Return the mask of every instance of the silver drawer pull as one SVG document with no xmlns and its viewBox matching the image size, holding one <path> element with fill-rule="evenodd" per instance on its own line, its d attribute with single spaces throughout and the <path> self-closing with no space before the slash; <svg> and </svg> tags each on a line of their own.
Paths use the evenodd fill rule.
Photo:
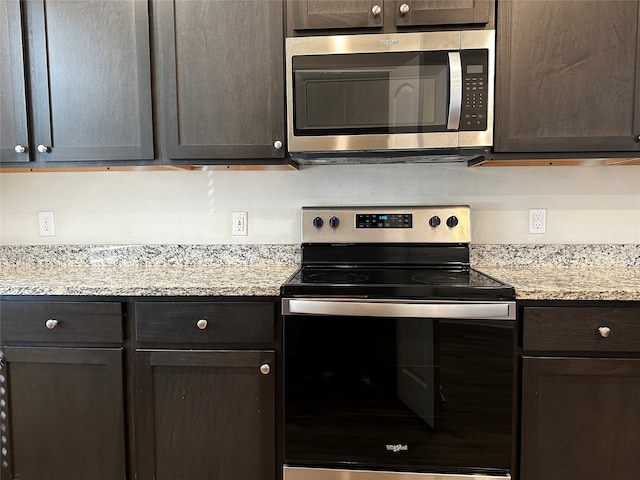
<svg viewBox="0 0 640 480">
<path fill-rule="evenodd" d="M 606 326 L 603 326 L 598 328 L 598 331 L 601 336 L 601 337 L 606 338 L 610 336 L 611 330 L 610 328 Z"/>
<path fill-rule="evenodd" d="M 58 324 L 59 323 L 57 320 L 53 319 L 48 319 L 45 324 L 46 328 L 50 329 L 51 330 L 55 328 Z"/>
<path fill-rule="evenodd" d="M 260 366 L 260 372 L 265 375 L 269 374 L 270 372 L 270 365 L 265 363 L 266 364 L 264 364 Z"/>
<path fill-rule="evenodd" d="M 208 324 L 207 320 L 205 319 L 199 319 L 197 323 L 197 327 L 202 330 L 206 329 Z"/>
</svg>

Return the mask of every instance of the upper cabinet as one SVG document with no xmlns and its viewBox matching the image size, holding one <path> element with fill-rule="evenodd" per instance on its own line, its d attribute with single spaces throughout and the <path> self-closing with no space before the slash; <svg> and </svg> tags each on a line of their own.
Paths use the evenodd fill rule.
<svg viewBox="0 0 640 480">
<path fill-rule="evenodd" d="M 23 46 L 20 5 L 19 0 L 0 1 L 0 73 L 0 145 L 0 161 L 13 162 L 25 162 L 29 160 L 27 149 L 29 145 L 27 119 L 26 87 L 23 57 Z"/>
<path fill-rule="evenodd" d="M 640 2 L 636 0 L 606 1 L 512 1 L 498 2 L 497 27 L 497 59 L 495 152 L 589 152 L 640 151 Z"/>
<path fill-rule="evenodd" d="M 325 0 L 290 0 L 287 2 L 290 21 L 290 34 L 300 33 L 306 30 L 331 30 L 367 28 L 387 32 L 399 31 L 406 27 L 470 24 L 488 24 L 492 19 L 493 0 Z"/>
<path fill-rule="evenodd" d="M 0 158 L 3 162 L 58 162 L 81 161 L 89 162 L 149 160 L 154 159 L 151 94 L 148 2 L 136 0 L 93 0 L 89 1 L 31 0 L 23 2 L 6 0 L 0 3 L 0 64 L 2 71 Z"/>
<path fill-rule="evenodd" d="M 244 1 L 165 0 L 154 3 L 161 76 L 160 100 L 162 112 L 164 157 L 179 163 L 205 163 L 209 160 L 216 164 L 229 159 L 282 159 L 285 155 L 284 89 L 283 64 L 283 5 L 281 1 L 248 0 Z"/>
</svg>

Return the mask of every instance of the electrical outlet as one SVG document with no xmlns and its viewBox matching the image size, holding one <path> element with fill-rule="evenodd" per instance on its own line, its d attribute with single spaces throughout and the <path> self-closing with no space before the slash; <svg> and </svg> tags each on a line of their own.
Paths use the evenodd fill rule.
<svg viewBox="0 0 640 480">
<path fill-rule="evenodd" d="M 247 236 L 248 224 L 247 226 L 248 221 L 247 212 L 232 212 L 232 236 Z"/>
<path fill-rule="evenodd" d="M 529 234 L 546 234 L 546 209 L 529 209 Z"/>
<path fill-rule="evenodd" d="M 39 229 L 39 233 L 41 237 L 48 236 L 56 236 L 55 230 L 54 213 L 53 211 L 38 211 Z"/>
</svg>

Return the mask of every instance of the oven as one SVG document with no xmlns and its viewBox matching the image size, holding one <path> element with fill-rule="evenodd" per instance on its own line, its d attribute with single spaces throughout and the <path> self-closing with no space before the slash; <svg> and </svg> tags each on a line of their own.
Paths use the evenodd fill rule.
<svg viewBox="0 0 640 480">
<path fill-rule="evenodd" d="M 513 428 L 515 309 L 513 288 L 469 267 L 470 212 L 467 206 L 407 207 L 303 208 L 303 215 L 302 267 L 282 288 L 284 375 L 284 480 L 477 480 L 510 478 L 514 446 Z"/>
</svg>

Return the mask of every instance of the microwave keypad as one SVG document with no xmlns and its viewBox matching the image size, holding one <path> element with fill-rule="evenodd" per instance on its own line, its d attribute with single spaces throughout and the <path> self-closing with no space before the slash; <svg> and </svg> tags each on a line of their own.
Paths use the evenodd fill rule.
<svg viewBox="0 0 640 480">
<path fill-rule="evenodd" d="M 487 99 L 487 83 L 486 76 L 481 73 L 471 73 L 468 68 L 463 80 L 463 91 L 462 108 L 460 124 L 460 130 L 481 131 L 487 129 L 487 109 L 486 105 Z"/>
</svg>

